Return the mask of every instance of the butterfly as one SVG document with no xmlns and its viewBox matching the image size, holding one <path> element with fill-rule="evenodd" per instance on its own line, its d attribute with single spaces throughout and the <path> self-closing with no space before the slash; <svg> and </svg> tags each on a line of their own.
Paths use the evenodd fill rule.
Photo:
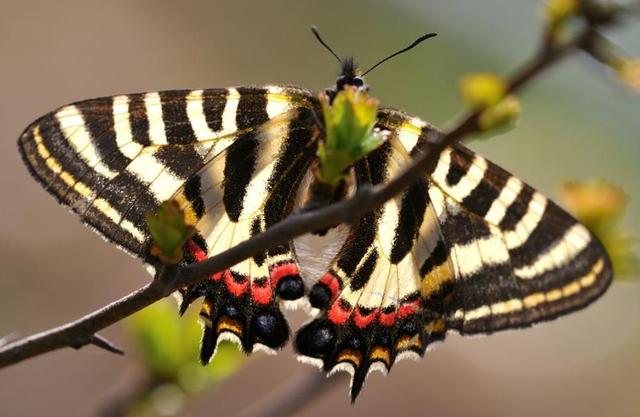
<svg viewBox="0 0 640 417">
<path fill-rule="evenodd" d="M 311 307 L 314 317 L 297 331 L 293 343 L 301 360 L 320 366 L 325 372 L 346 371 L 352 374 L 351 399 L 355 400 L 370 370 L 386 372 L 401 358 L 419 358 L 449 332 L 471 335 L 525 327 L 585 307 L 604 292 L 613 278 L 610 260 L 596 237 L 559 206 L 516 177 L 458 143 L 446 149 L 423 177 L 401 194 L 369 212 L 352 225 L 338 225 L 269 249 L 178 292 L 181 314 L 199 297 L 203 330 L 200 359 L 208 364 L 221 340 L 234 340 L 247 354 L 256 350 L 274 351 L 284 346 L 292 333 L 280 307 L 302 301 Z M 30 124 L 18 140 L 19 150 L 32 176 L 61 203 L 71 208 L 92 229 L 154 269 L 161 264 L 151 252 L 152 241 L 145 217 L 166 200 L 175 200 L 198 232 L 185 243 L 183 265 L 200 262 L 266 230 L 306 204 L 317 185 L 318 146 L 324 139 L 321 103 L 316 93 L 297 87 L 267 86 L 212 89 L 174 90 L 88 99 L 61 107 Z M 384 183 L 407 166 L 435 127 L 403 111 L 382 107 L 378 109 L 375 132 L 386 137 L 382 145 L 352 165 L 336 199 L 343 198 L 359 187 Z M 363 77 L 351 59 L 340 59 L 315 32 L 317 38 L 341 62 L 341 72 L 334 86 L 323 93 L 331 100 L 346 88 L 369 91 Z M 413 47 L 428 36 L 371 67 Z"/>
</svg>

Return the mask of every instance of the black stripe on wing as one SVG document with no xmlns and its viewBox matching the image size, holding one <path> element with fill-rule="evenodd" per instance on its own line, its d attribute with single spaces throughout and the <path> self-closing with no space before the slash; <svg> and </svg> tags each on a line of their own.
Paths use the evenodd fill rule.
<svg viewBox="0 0 640 417">
<path fill-rule="evenodd" d="M 214 89 L 206 90 L 178 90 L 97 98 L 70 104 L 42 117 L 30 125 L 19 138 L 18 145 L 22 156 L 31 173 L 60 203 L 70 206 L 87 223 L 111 241 L 140 257 L 146 257 L 149 236 L 144 218 L 147 211 L 152 211 L 203 166 L 206 159 L 221 151 L 232 142 L 239 128 L 245 134 L 274 116 L 280 110 L 284 111 L 283 101 L 295 106 L 309 106 L 309 100 L 315 100 L 309 91 L 291 88 L 268 87 L 264 88 Z"/>
<path fill-rule="evenodd" d="M 506 171 L 460 145 L 445 150 L 429 173 L 431 198 L 439 208 L 443 246 L 447 250 L 435 252 L 423 265 L 423 287 L 434 291 L 426 293 L 426 305 L 438 310 L 435 315 L 440 315 L 447 327 L 465 333 L 484 333 L 508 328 L 528 326 L 585 307 L 605 291 L 612 279 L 611 265 L 606 252 L 596 237 L 557 205 Z M 412 151 L 426 139 L 430 126 L 407 115 L 400 130 L 408 137 L 423 129 L 419 137 L 403 142 L 414 144 L 406 149 Z M 389 120 L 398 126 L 398 112 L 389 109 Z M 430 272 L 439 264 L 440 275 L 450 273 L 449 278 L 435 277 Z M 441 254 L 446 252 L 448 260 L 443 264 Z M 430 284 L 428 280 L 437 280 L 438 284 Z"/>
</svg>

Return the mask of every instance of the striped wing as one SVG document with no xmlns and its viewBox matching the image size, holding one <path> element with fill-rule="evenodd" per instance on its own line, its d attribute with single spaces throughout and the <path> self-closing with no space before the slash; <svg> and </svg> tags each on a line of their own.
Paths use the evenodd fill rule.
<svg viewBox="0 0 640 417">
<path fill-rule="evenodd" d="M 312 134 L 314 98 L 310 92 L 293 88 L 250 88 L 171 91 L 100 98 L 68 105 L 39 119 L 27 128 L 18 141 L 22 156 L 35 178 L 62 203 L 69 206 L 89 225 L 109 240 L 153 265 L 157 262 L 149 253 L 151 239 L 145 220 L 146 213 L 155 212 L 161 202 L 174 197 L 181 205 L 199 233 L 186 244 L 186 262 L 196 262 L 218 253 L 279 221 L 291 211 L 300 180 L 315 153 L 315 139 Z M 215 350 L 219 334 L 240 339 L 245 350 L 251 351 L 256 344 L 277 348 L 288 338 L 288 327 L 277 305 L 277 300 L 300 298 L 304 291 L 289 244 L 243 262 L 195 287 L 181 289 L 183 311 L 195 297 L 205 295 L 201 314 L 206 324 L 201 359 L 207 362 Z"/>
<path fill-rule="evenodd" d="M 33 175 L 57 200 L 73 209 L 83 220 L 106 238 L 139 257 L 148 260 L 149 233 L 144 219 L 147 212 L 156 210 L 160 202 L 169 198 L 196 172 L 209 160 L 220 153 L 240 136 L 294 107 L 308 107 L 311 93 L 297 89 L 270 87 L 252 88 L 196 90 L 179 90 L 98 98 L 67 105 L 38 119 L 25 130 L 18 142 L 22 157 Z"/>
<path fill-rule="evenodd" d="M 377 368 L 386 373 L 397 359 L 410 356 L 422 356 L 429 344 L 443 340 L 448 329 L 464 334 L 489 333 L 503 329 L 523 327 L 584 307 L 604 292 L 612 278 L 610 261 L 600 243 L 586 228 L 548 199 L 504 170 L 460 145 L 446 150 L 425 178 L 356 224 L 327 272 L 310 291 L 310 302 L 321 311 L 320 316 L 303 327 L 296 336 L 296 348 L 303 358 L 321 366 L 328 372 L 344 369 L 353 375 L 351 390 L 352 400 L 357 396 L 369 371 Z M 383 182 L 407 164 L 432 127 L 417 119 L 393 110 L 380 110 L 378 127 L 391 131 L 388 142 L 355 166 L 357 184 Z"/>
</svg>

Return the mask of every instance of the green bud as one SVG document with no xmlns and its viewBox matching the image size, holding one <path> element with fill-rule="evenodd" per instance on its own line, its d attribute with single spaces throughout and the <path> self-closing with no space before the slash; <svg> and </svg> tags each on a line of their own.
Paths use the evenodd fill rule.
<svg viewBox="0 0 640 417">
<path fill-rule="evenodd" d="M 565 22 L 570 17 L 579 11 L 580 1 L 578 0 L 549 0 L 545 2 L 544 11 L 544 16 L 547 23 L 552 27 Z"/>
<path fill-rule="evenodd" d="M 495 105 L 504 98 L 506 91 L 506 84 L 500 76 L 490 73 L 475 73 L 466 75 L 462 78 L 459 84 L 460 95 L 463 101 L 474 109 L 480 109 Z"/>
<path fill-rule="evenodd" d="M 367 93 L 353 88 L 346 88 L 345 90 L 338 92 L 331 105 L 326 95 L 321 95 L 320 99 L 322 107 L 326 136 L 323 141 L 319 143 L 318 152 L 320 164 L 319 170 L 316 175 L 320 181 L 334 187 L 344 178 L 346 170 L 357 161 L 368 154 L 382 144 L 384 137 L 374 132 L 374 128 L 377 118 L 378 101 L 369 97 Z"/>
<path fill-rule="evenodd" d="M 631 58 L 625 58 L 627 59 L 622 59 L 618 62 L 615 63 L 614 68 L 616 71 L 620 80 L 628 87 L 635 91 L 640 93 L 640 60 Z"/>
<path fill-rule="evenodd" d="M 556 43 L 562 40 L 566 32 L 566 24 L 569 19 L 580 11 L 580 0 L 548 0 L 545 4 L 543 11 L 545 22 L 547 29 L 547 35 L 549 43 Z"/>
<path fill-rule="evenodd" d="M 174 200 L 169 200 L 162 203 L 156 213 L 148 213 L 146 217 L 147 224 L 153 239 L 153 245 L 151 249 L 151 254 L 158 257 L 162 262 L 168 265 L 178 264 L 183 257 L 183 245 L 196 231 L 195 227 L 187 222 L 184 211 L 180 207 L 179 203 Z"/>
<path fill-rule="evenodd" d="M 478 119 L 478 124 L 482 132 L 492 131 L 490 133 L 501 133 L 514 127 L 518 119 L 521 112 L 521 107 L 518 99 L 514 96 L 508 96 L 496 104 L 485 109 L 480 115 Z"/>
</svg>

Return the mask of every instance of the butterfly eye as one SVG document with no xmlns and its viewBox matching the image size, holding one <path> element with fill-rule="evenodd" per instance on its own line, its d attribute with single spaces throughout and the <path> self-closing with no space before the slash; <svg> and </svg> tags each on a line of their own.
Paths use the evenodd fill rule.
<svg viewBox="0 0 640 417">
<path fill-rule="evenodd" d="M 357 86 L 355 87 L 360 87 L 364 86 L 364 81 L 362 78 L 358 77 L 354 77 L 352 81 L 352 85 Z"/>
</svg>

